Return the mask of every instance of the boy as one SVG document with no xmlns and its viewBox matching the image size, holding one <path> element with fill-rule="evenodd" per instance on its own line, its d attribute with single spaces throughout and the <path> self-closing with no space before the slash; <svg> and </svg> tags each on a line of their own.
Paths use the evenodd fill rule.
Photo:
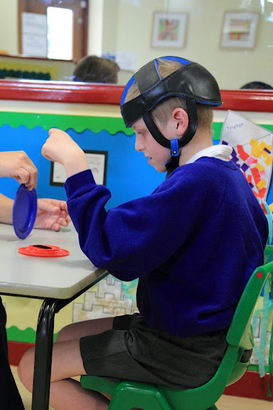
<svg viewBox="0 0 273 410">
<path fill-rule="evenodd" d="M 118 76 L 119 68 L 118 64 L 114 61 L 107 58 L 90 55 L 82 58 L 77 64 L 74 70 L 73 75 L 73 81 L 84 82 L 107 83 L 117 84 L 118 80 Z"/>
<path fill-rule="evenodd" d="M 266 219 L 243 174 L 230 160 L 231 147 L 211 145 L 212 106 L 221 105 L 220 93 L 216 80 L 203 66 L 178 57 L 163 57 L 147 63 L 130 79 L 124 90 L 121 102 L 121 110 L 126 126 L 132 126 L 136 134 L 135 148 L 146 156 L 149 163 L 160 172 L 169 171 L 168 177 L 151 195 L 131 201 L 106 211 L 104 207 L 110 196 L 108 189 L 95 183 L 83 152 L 66 133 L 52 129 L 42 151 L 45 157 L 63 164 L 67 174 L 66 188 L 70 215 L 77 230 L 81 248 L 94 264 L 105 268 L 117 278 L 128 281 L 139 277 L 137 301 L 140 314 L 88 321 L 70 325 L 61 331 L 53 353 L 51 393 L 51 405 L 57 409 L 107 409 L 106 397 L 82 389 L 71 377 L 86 374 L 146 382 L 181 389 L 199 386 L 208 381 L 216 371 L 226 348 L 225 336 L 237 303 L 249 277 L 256 266 L 263 263 L 263 251 L 268 233 Z M 30 390 L 32 385 L 33 351 L 28 351 L 20 363 L 19 374 L 26 387 Z"/>
<path fill-rule="evenodd" d="M 6 326 L 6 313 L 0 297 L 0 387 L 1 409 L 6 410 L 24 410 L 23 404 L 10 369 L 8 359 L 8 350 L 5 324 Z M 13 177 L 20 183 L 25 184 L 29 189 L 33 189 L 36 185 L 37 177 L 37 169 L 27 155 L 22 151 L 11 151 L 7 152 L 0 152 L 0 177 Z M 35 228 L 42 228 L 59 231 L 61 226 L 65 226 L 69 223 L 69 219 L 65 202 L 52 199 L 43 198 L 38 200 L 38 206 L 37 217 L 35 223 Z M 0 193 L 0 223 L 6 223 L 10 224 L 12 221 L 12 212 L 13 200 Z"/>
</svg>

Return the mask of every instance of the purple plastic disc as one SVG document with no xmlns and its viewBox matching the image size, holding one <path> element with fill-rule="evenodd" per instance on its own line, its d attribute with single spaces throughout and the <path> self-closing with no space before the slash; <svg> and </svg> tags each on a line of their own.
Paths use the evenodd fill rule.
<svg viewBox="0 0 273 410">
<path fill-rule="evenodd" d="M 16 195 L 13 206 L 13 224 L 14 230 L 17 236 L 21 239 L 25 239 L 29 235 L 33 228 L 36 219 L 37 209 L 37 197 L 36 190 L 34 189 L 30 191 L 22 184 L 18 189 Z"/>
</svg>

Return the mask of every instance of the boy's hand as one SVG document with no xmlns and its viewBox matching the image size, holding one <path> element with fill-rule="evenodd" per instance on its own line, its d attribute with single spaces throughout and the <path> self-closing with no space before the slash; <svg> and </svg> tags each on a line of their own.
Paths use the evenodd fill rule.
<svg viewBox="0 0 273 410">
<path fill-rule="evenodd" d="M 62 226 L 66 226 L 70 223 L 70 218 L 68 214 L 66 202 L 64 201 L 46 198 L 39 198 L 38 203 L 37 215 L 35 223 L 35 228 L 55 230 L 55 231 L 59 231 Z"/>
<path fill-rule="evenodd" d="M 49 136 L 42 148 L 42 155 L 51 161 L 54 161 L 64 165 L 66 172 L 68 177 L 89 168 L 87 160 L 85 155 L 83 151 L 73 140 L 67 133 L 61 130 L 53 128 L 49 130 Z"/>
<path fill-rule="evenodd" d="M 49 160 L 57 162 L 64 165 L 65 161 L 70 158 L 72 158 L 76 155 L 83 151 L 80 148 L 67 133 L 61 130 L 53 128 L 49 130 L 49 135 L 47 139 L 42 148 L 42 155 Z"/>
<path fill-rule="evenodd" d="M 27 188 L 31 190 L 36 186 L 37 180 L 37 170 L 35 166 L 31 160 L 24 151 L 10 151 L 6 152 L 0 152 L 0 176 L 7 177 L 12 177 L 16 179 L 20 184 L 25 184 Z"/>
</svg>

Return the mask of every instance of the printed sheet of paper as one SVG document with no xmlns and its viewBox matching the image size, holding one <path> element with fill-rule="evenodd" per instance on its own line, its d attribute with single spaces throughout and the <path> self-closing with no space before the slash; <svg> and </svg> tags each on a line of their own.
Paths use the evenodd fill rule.
<svg viewBox="0 0 273 410">
<path fill-rule="evenodd" d="M 22 15 L 22 33 L 23 31 L 22 44 L 23 54 L 29 56 L 43 57 L 47 57 L 47 16 L 43 14 L 31 13 L 24 12 Z"/>
<path fill-rule="evenodd" d="M 232 155 L 232 159 L 242 170 L 249 184 L 260 203 L 265 202 L 267 195 L 270 183 L 272 171 L 272 163 L 273 159 L 272 154 L 273 134 L 268 130 L 255 124 L 249 120 L 232 111 L 228 111 L 221 133 L 221 143 L 229 145 L 233 148 Z"/>
</svg>

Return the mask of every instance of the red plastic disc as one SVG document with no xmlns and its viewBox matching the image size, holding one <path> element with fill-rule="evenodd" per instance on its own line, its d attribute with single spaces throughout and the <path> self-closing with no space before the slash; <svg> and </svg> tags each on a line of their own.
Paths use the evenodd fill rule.
<svg viewBox="0 0 273 410">
<path fill-rule="evenodd" d="M 29 256 L 42 257 L 61 257 L 69 255 L 69 251 L 61 248 L 57 246 L 45 244 L 41 245 L 42 244 L 39 244 L 35 245 L 30 245 L 26 247 L 22 247 L 17 250 L 21 254 Z"/>
</svg>

